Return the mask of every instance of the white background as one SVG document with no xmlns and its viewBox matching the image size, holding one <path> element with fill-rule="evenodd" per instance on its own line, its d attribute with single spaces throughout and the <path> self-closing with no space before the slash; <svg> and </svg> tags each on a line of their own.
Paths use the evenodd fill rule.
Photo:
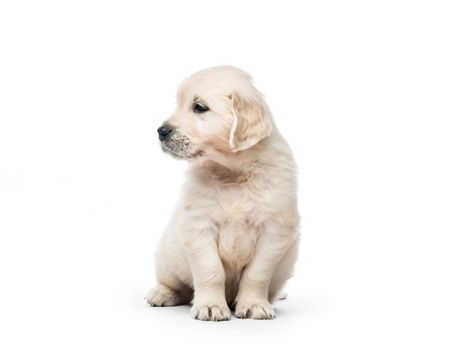
<svg viewBox="0 0 467 350">
<path fill-rule="evenodd" d="M 467 11 L 462 1 L 156 1 L 14 1 L 0 2 L 0 348 L 5 349 L 159 349 L 163 347 L 201 349 L 301 348 L 320 349 L 467 349 L 467 185 Z M 276 304 L 278 319 L 271 321 L 234 320 L 215 324 L 191 320 L 188 307 L 158 309 L 146 307 L 143 298 L 153 283 L 153 251 L 177 198 L 186 164 L 161 153 L 155 130 L 174 108 L 176 89 L 181 80 L 198 69 L 220 64 L 233 64 L 250 72 L 266 98 L 279 126 L 293 148 L 299 168 L 302 245 L 295 278 L 288 285 L 289 298 Z"/>
</svg>

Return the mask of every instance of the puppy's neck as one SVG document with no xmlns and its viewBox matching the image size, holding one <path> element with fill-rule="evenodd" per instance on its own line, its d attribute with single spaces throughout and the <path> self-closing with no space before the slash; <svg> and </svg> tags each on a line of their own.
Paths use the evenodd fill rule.
<svg viewBox="0 0 467 350">
<path fill-rule="evenodd" d="M 196 169 L 197 172 L 203 172 L 207 175 L 225 183 L 243 183 L 248 179 L 254 177 L 256 172 L 261 168 L 261 164 L 262 154 L 265 146 L 257 145 L 252 148 L 244 151 L 228 154 L 216 152 L 210 152 L 208 157 L 201 157 L 191 165 Z"/>
</svg>

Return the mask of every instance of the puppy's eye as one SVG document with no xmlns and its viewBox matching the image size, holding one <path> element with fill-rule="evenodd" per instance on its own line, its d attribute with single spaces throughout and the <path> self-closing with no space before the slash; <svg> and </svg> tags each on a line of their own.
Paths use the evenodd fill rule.
<svg viewBox="0 0 467 350">
<path fill-rule="evenodd" d="M 193 106 L 193 112 L 196 113 L 203 113 L 209 111 L 209 109 L 208 107 L 203 105 L 199 103 L 194 103 Z"/>
</svg>

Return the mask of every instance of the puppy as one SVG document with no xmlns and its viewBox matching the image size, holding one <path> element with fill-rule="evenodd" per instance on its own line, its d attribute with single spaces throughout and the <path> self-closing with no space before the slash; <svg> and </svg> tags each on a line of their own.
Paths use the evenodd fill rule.
<svg viewBox="0 0 467 350">
<path fill-rule="evenodd" d="M 187 78 L 180 86 L 177 97 L 178 106 L 174 114 L 157 129 L 163 150 L 175 158 L 189 160 L 189 169 L 181 198 L 170 222 L 163 235 L 156 256 L 157 286 L 149 292 L 146 299 L 151 306 L 171 306 L 192 303 L 192 315 L 195 319 L 217 321 L 230 319 L 232 309 L 237 318 L 269 319 L 276 318 L 272 304 L 284 284 L 290 277 L 297 257 L 299 215 L 297 210 L 295 164 L 288 145 L 275 126 L 261 93 L 254 87 L 249 74 L 230 66 L 221 66 L 200 71 Z"/>
</svg>

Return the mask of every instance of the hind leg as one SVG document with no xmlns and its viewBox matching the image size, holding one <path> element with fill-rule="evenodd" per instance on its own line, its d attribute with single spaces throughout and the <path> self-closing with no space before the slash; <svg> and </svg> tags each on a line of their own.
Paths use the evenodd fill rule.
<svg viewBox="0 0 467 350">
<path fill-rule="evenodd" d="M 146 297 L 146 301 L 152 306 L 174 306 L 178 305 L 189 304 L 192 298 L 192 291 L 187 287 L 183 287 L 176 289 L 169 288 L 165 285 L 159 283 L 157 286 L 149 291 Z"/>
<path fill-rule="evenodd" d="M 191 274 L 189 264 L 181 248 L 175 240 L 171 236 L 165 235 L 162 240 L 156 256 L 156 278 L 157 282 L 155 287 L 149 291 L 145 299 L 152 306 L 172 306 L 189 304 L 193 297 L 193 289 L 190 287 L 191 283 Z"/>
<path fill-rule="evenodd" d="M 298 240 L 296 240 L 288 249 L 284 256 L 283 256 L 276 269 L 271 280 L 270 286 L 269 288 L 268 299 L 271 303 L 278 299 L 284 299 L 288 296 L 283 289 L 284 286 L 287 281 L 292 275 L 294 265 L 297 259 L 298 253 Z"/>
</svg>

